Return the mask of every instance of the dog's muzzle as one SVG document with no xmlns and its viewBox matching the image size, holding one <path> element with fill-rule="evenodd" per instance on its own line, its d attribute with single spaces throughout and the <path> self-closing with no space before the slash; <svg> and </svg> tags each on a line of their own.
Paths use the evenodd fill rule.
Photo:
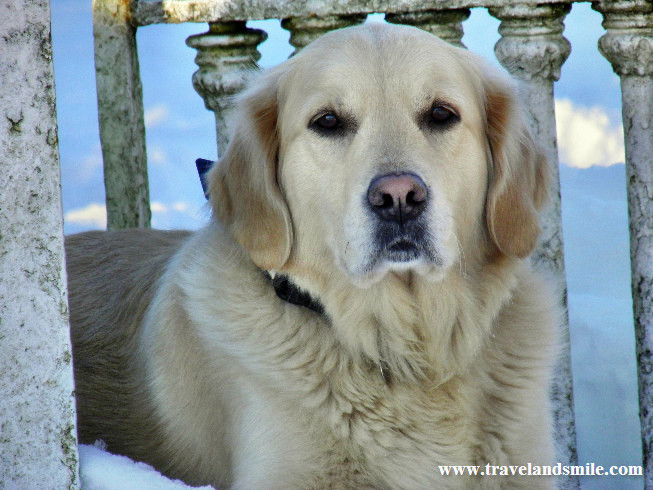
<svg viewBox="0 0 653 490">
<path fill-rule="evenodd" d="M 375 243 L 377 247 L 379 258 L 392 262 L 409 262 L 423 256 L 427 258 L 432 256 L 428 244 L 428 235 L 424 221 L 423 211 L 427 208 L 429 200 L 429 191 L 425 183 L 418 175 L 408 172 L 385 174 L 372 179 L 367 192 L 367 203 L 369 210 L 376 216 L 375 231 Z"/>
</svg>

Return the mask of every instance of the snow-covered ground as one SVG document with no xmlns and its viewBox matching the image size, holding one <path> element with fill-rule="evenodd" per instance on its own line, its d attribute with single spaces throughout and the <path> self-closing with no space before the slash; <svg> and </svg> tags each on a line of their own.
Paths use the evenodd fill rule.
<svg viewBox="0 0 653 490">
<path fill-rule="evenodd" d="M 163 476 L 150 466 L 144 463 L 134 461 L 124 456 L 111 454 L 104 449 L 104 445 L 99 441 L 92 445 L 79 445 L 81 485 L 84 490 L 177 490 L 187 488 L 213 489 L 211 486 L 197 487 L 191 487 L 178 480 L 173 481 Z"/>
</svg>

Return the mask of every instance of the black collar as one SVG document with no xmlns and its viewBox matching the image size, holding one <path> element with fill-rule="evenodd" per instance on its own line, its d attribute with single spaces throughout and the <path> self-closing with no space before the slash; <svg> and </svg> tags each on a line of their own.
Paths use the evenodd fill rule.
<svg viewBox="0 0 653 490">
<path fill-rule="evenodd" d="M 288 276 L 279 273 L 273 275 L 266 271 L 263 271 L 264 275 L 271 283 L 278 297 L 288 303 L 307 308 L 321 315 L 325 315 L 324 307 L 322 303 L 307 292 L 300 289 Z"/>
</svg>

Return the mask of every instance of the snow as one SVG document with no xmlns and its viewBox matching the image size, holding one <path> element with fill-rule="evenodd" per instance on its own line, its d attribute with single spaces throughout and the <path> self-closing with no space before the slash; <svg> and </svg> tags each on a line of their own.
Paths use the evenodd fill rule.
<svg viewBox="0 0 653 490">
<path fill-rule="evenodd" d="M 214 488 L 210 486 L 198 487 L 191 487 L 178 480 L 171 480 L 162 475 L 149 465 L 141 462 L 135 462 L 127 457 L 109 453 L 105 449 L 105 445 L 102 441 L 98 441 L 93 445 L 79 445 L 80 469 L 80 474 L 82 486 L 85 490 L 123 490 L 127 488 L 131 490 L 175 490 L 191 488 L 197 488 L 209 490 Z"/>
</svg>

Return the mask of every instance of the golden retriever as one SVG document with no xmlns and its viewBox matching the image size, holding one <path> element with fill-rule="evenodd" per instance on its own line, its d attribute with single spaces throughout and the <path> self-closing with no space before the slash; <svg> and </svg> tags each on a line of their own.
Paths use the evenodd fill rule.
<svg viewBox="0 0 653 490">
<path fill-rule="evenodd" d="M 548 390 L 559 321 L 559 301 L 553 290 L 530 267 L 527 259 L 539 236 L 538 212 L 547 198 L 548 165 L 526 127 L 513 82 L 474 55 L 413 27 L 370 24 L 328 33 L 289 60 L 257 77 L 237 99 L 232 140 L 223 158 L 207 175 L 213 217 L 207 227 L 195 233 L 136 230 L 86 233 L 67 238 L 67 252 L 80 442 L 106 441 L 109 450 L 151 463 L 163 473 L 190 483 L 239 488 L 459 488 L 552 485 L 548 479 L 443 475 L 440 465 L 486 465 L 553 464 L 553 455 Z"/>
</svg>

